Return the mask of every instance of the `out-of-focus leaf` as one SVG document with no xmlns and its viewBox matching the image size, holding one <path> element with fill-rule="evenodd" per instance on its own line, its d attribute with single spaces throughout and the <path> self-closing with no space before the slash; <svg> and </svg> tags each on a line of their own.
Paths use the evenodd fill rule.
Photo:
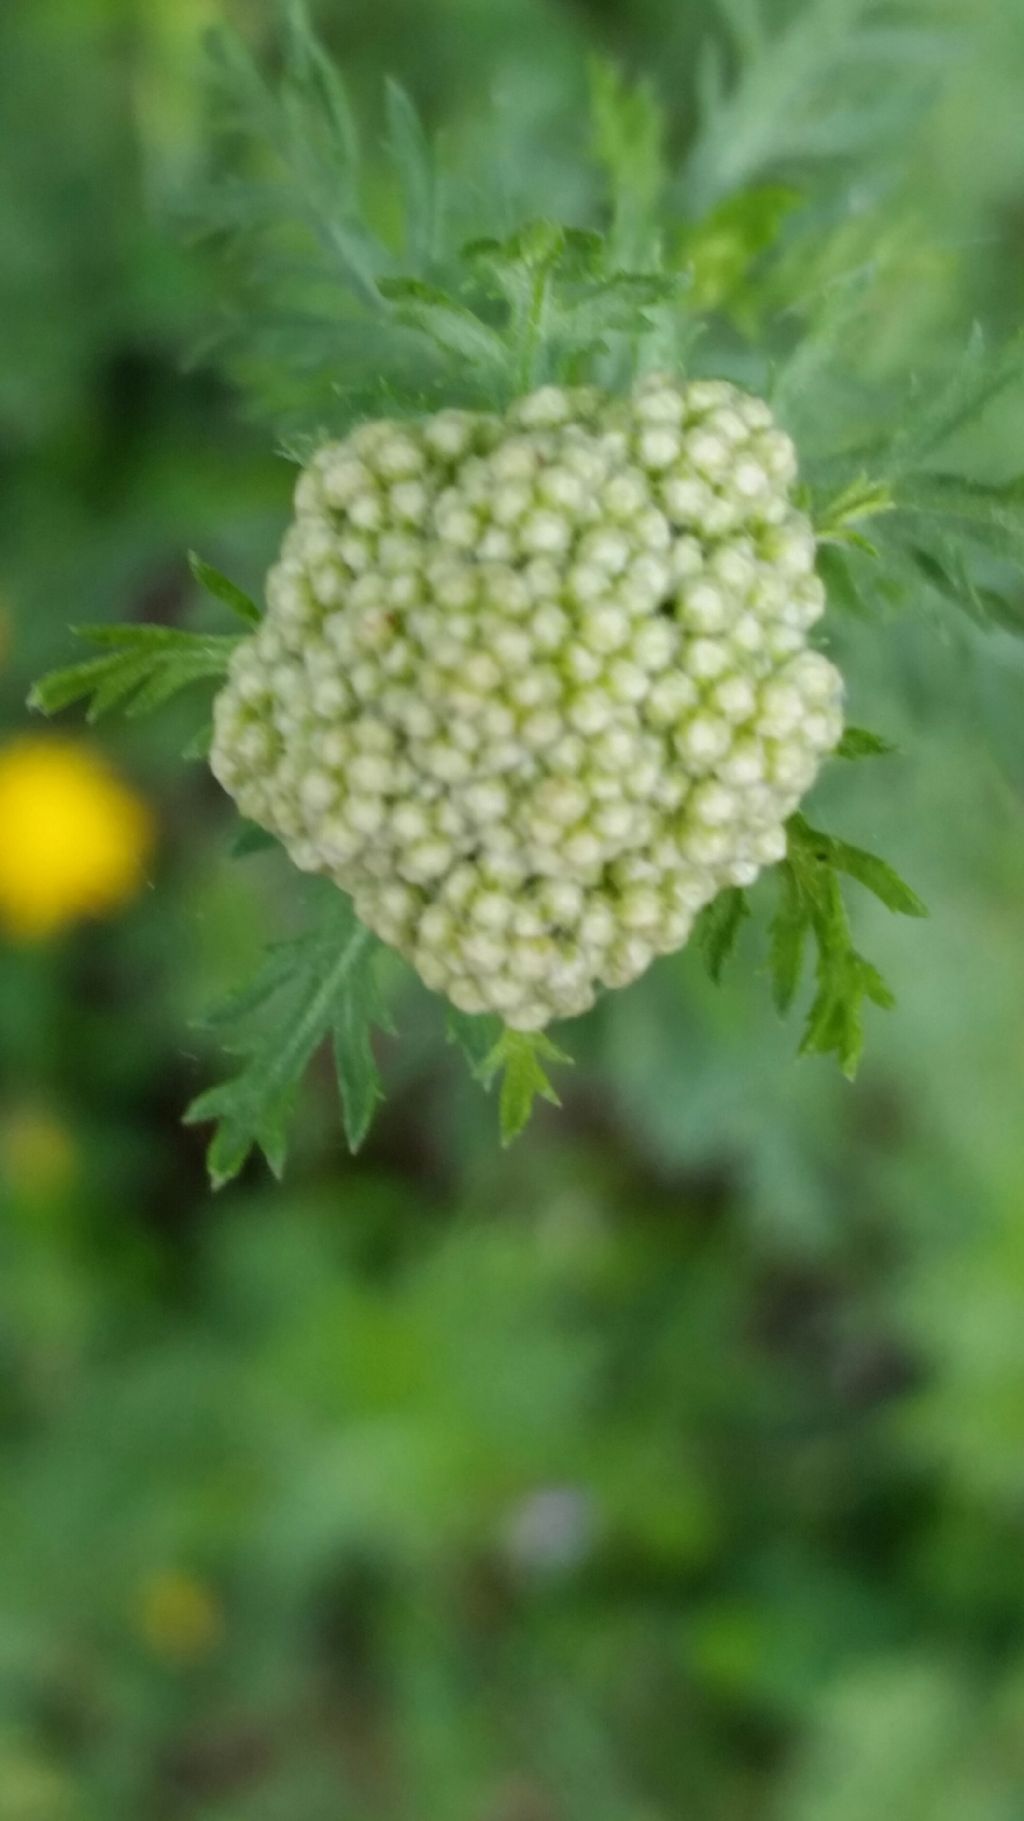
<svg viewBox="0 0 1024 1821">
<path fill-rule="evenodd" d="M 396 319 L 427 336 L 446 352 L 473 364 L 500 366 L 507 358 L 507 347 L 501 336 L 485 324 L 478 315 L 440 290 L 421 281 L 407 278 L 381 280 L 381 294 L 393 308 Z"/>
<path fill-rule="evenodd" d="M 254 823 L 243 821 L 230 845 L 231 858 L 242 858 L 266 851 L 278 845 L 276 837 L 267 830 Z"/>
<path fill-rule="evenodd" d="M 844 731 L 836 751 L 836 757 L 850 761 L 855 761 L 867 758 L 891 756 L 899 749 L 892 743 L 867 729 L 849 725 Z"/>
<path fill-rule="evenodd" d="M 413 101 L 405 89 L 391 78 L 386 84 L 386 107 L 389 150 L 401 182 L 404 214 L 405 250 L 413 272 L 429 272 L 440 250 L 441 188 L 436 159 Z"/>
<path fill-rule="evenodd" d="M 665 116 L 650 82 L 628 83 L 615 65 L 602 58 L 594 58 L 590 68 L 590 97 L 594 155 L 607 174 L 612 200 L 612 223 L 610 244 L 614 260 L 627 267 L 649 259 L 660 238 L 658 207 L 666 175 L 664 154 Z"/>
<path fill-rule="evenodd" d="M 755 262 L 776 242 L 786 220 L 801 202 L 799 191 L 779 185 L 757 187 L 724 200 L 695 227 L 688 229 L 675 249 L 673 263 L 685 266 L 691 275 L 691 306 L 698 311 L 717 311 L 728 306 L 741 296 Z"/>
</svg>

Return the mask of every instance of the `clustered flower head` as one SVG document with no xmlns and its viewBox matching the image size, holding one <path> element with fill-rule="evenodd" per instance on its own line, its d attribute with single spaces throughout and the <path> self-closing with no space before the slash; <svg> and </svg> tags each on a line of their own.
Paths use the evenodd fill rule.
<svg viewBox="0 0 1024 1821">
<path fill-rule="evenodd" d="M 682 383 L 661 375 L 644 378 L 628 398 L 550 386 L 517 401 L 504 416 L 448 410 L 418 422 L 372 422 L 318 451 L 298 482 L 295 519 L 268 582 L 266 619 L 236 653 L 217 707 L 212 769 L 246 816 L 278 834 L 299 868 L 326 874 L 352 895 L 360 918 L 466 1013 L 497 1012 L 511 1028 L 528 1030 L 587 1010 L 600 987 L 621 987 L 686 941 L 697 913 L 726 886 L 745 886 L 785 852 L 784 826 L 842 732 L 840 676 L 809 644 L 808 631 L 825 609 L 811 524 L 792 504 L 795 451 L 763 402 L 723 382 Z"/>
</svg>

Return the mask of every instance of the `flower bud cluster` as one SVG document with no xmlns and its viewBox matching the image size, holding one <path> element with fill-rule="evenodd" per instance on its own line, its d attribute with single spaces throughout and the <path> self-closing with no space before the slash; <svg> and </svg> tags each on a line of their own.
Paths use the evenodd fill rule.
<svg viewBox="0 0 1024 1821">
<path fill-rule="evenodd" d="M 418 422 L 372 422 L 317 452 L 298 483 L 295 519 L 268 582 L 265 621 L 238 649 L 216 707 L 213 770 L 245 816 L 278 834 L 299 868 L 326 874 L 352 895 L 361 920 L 410 960 L 425 982 L 468 1012 L 496 1011 L 512 1028 L 533 1029 L 588 1009 L 599 986 L 621 987 L 686 940 L 698 911 L 725 887 L 747 884 L 785 852 L 784 826 L 842 732 L 840 676 L 807 640 L 825 605 L 810 523 L 792 506 L 795 452 L 764 403 L 727 384 L 651 376 L 627 398 L 549 387 L 520 400 L 502 417 L 450 410 Z"/>
</svg>

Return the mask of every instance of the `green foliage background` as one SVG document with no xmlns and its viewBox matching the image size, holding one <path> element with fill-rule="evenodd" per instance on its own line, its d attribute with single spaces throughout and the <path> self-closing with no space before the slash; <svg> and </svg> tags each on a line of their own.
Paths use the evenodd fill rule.
<svg viewBox="0 0 1024 1821">
<path fill-rule="evenodd" d="M 401 998 L 402 1041 L 379 1040 L 391 1096 L 359 1161 L 343 1156 L 328 1063 L 314 1071 L 285 1188 L 253 1166 L 216 1202 L 204 1188 L 202 1136 L 178 1123 L 216 1064 L 199 1016 L 303 909 L 303 888 L 270 853 L 229 859 L 230 813 L 200 765 L 179 760 L 194 724 L 186 701 L 153 724 L 94 735 L 148 795 L 162 826 L 154 889 L 115 921 L 40 949 L 0 951 L 0 1448 L 0 1813 L 5 1821 L 551 1821 L 870 1821 L 1018 1821 L 1024 1810 L 1024 1234 L 1021 650 L 1015 577 L 993 628 L 923 599 L 890 618 L 846 616 L 835 635 L 856 685 L 851 714 L 900 748 L 823 784 L 811 818 L 894 858 L 933 910 L 923 925 L 856 903 L 856 933 L 899 991 L 896 1014 L 875 1015 L 858 1085 L 793 1049 L 756 976 L 765 959 L 751 927 L 719 986 L 685 953 L 573 1032 L 576 1066 L 512 1152 L 421 997 Z M 463 169 L 501 170 L 506 194 L 477 204 L 498 233 L 515 227 L 525 195 L 572 220 L 591 208 L 582 150 L 590 53 L 609 52 L 659 90 L 694 263 L 723 348 L 758 345 L 745 273 L 768 212 L 798 183 L 820 219 L 801 357 L 824 372 L 846 339 L 886 437 L 898 426 L 896 378 L 957 357 L 976 318 L 1009 335 L 1022 314 L 1024 20 L 1001 0 L 807 0 L 795 5 L 600 0 L 325 0 L 318 13 L 370 128 L 365 179 L 372 193 L 388 127 L 383 76 L 399 76 Z M 255 593 L 285 519 L 291 478 L 269 431 L 303 393 L 278 341 L 233 336 L 215 365 L 199 346 L 228 300 L 254 328 L 258 276 L 187 245 L 210 164 L 197 55 L 203 27 L 228 15 L 272 57 L 277 10 L 266 0 L 40 0 L 0 12 L 0 465 L 6 494 L 0 584 L 12 635 L 0 684 L 12 732 L 31 678 L 66 657 L 66 625 L 112 618 L 206 625 L 183 553 L 194 545 Z M 993 484 L 1018 472 L 1022 389 L 1015 385 L 972 428 L 963 459 Z M 616 232 L 638 234 L 647 195 L 642 145 Z M 18 1134 L 43 1117 L 64 1132 L 28 1167 Z M 870 271 L 870 307 L 849 306 L 849 272 Z"/>
</svg>

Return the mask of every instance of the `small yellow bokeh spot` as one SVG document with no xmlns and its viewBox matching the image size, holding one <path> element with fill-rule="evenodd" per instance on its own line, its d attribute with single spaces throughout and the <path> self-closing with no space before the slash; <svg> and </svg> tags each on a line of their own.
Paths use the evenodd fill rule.
<svg viewBox="0 0 1024 1821">
<path fill-rule="evenodd" d="M 190 1666 L 208 1657 L 220 1644 L 224 1629 L 223 1609 L 216 1593 L 195 1575 L 171 1568 L 155 1574 L 142 1585 L 137 1598 L 136 1617 L 139 1634 L 154 1656 L 178 1666 Z"/>
<path fill-rule="evenodd" d="M 43 1104 L 26 1103 L 12 1106 L 0 1113 L 0 1167 L 8 1185 L 18 1197 L 32 1201 L 50 1199 L 66 1194 L 73 1185 L 78 1173 L 78 1152 L 73 1134 L 57 1115 Z"/>
<path fill-rule="evenodd" d="M 153 818 L 143 799 L 120 782 L 103 758 L 82 742 L 44 736 L 26 736 L 0 747 L 0 926 L 13 940 L 41 941 L 80 919 L 113 913 L 141 889 L 154 841 Z"/>
</svg>

